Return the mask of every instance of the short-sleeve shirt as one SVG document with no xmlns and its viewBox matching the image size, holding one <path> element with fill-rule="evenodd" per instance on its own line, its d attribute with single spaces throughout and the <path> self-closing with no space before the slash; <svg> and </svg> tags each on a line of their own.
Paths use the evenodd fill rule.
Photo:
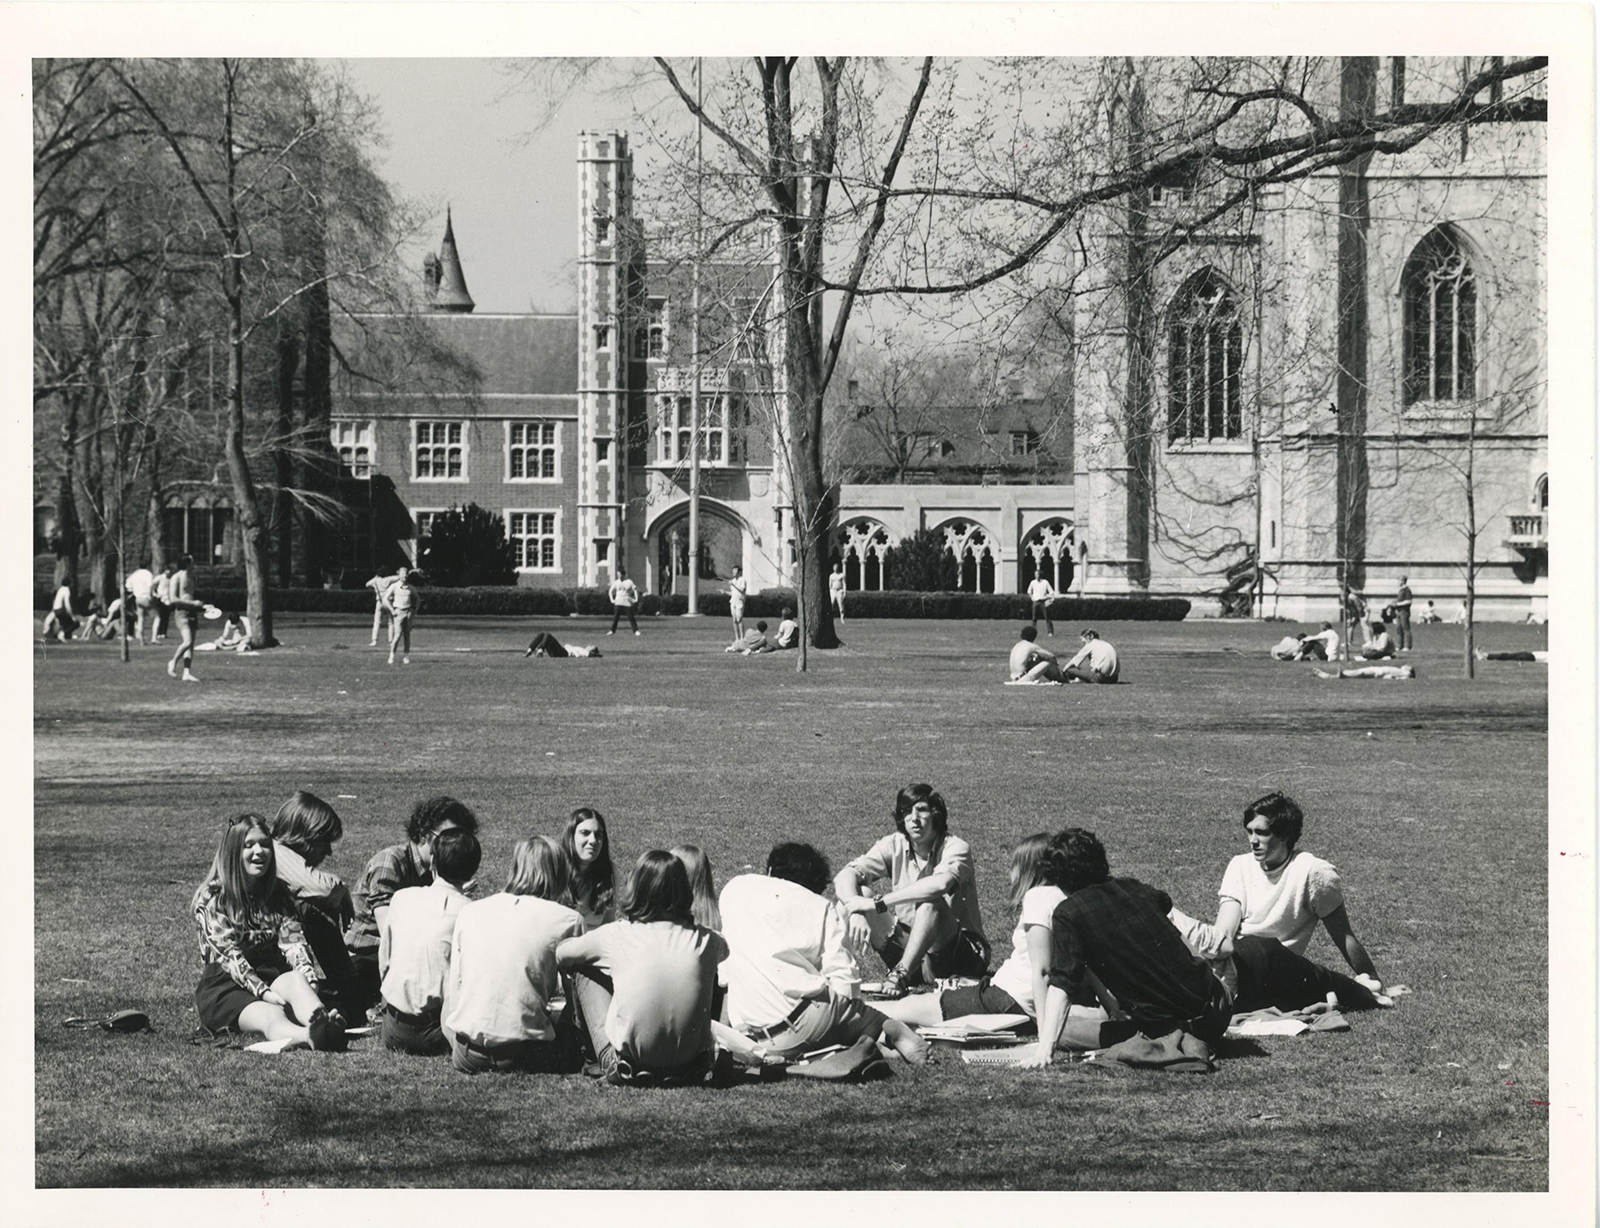
<svg viewBox="0 0 1600 1228">
<path fill-rule="evenodd" d="M 937 840 L 926 862 L 916 862 L 909 839 L 897 831 L 882 838 L 866 853 L 850 862 L 850 867 L 864 883 L 887 878 L 892 892 L 935 874 L 945 874 L 951 883 L 944 896 L 962 928 L 985 939 L 975 882 L 975 872 L 969 844 L 960 838 L 947 834 Z M 913 902 L 892 905 L 898 921 L 908 927 L 914 923 L 916 906 Z"/>
<path fill-rule="evenodd" d="M 390 585 L 386 591 L 389 605 L 397 614 L 407 614 L 413 611 L 416 601 L 415 589 L 407 582 L 397 580 Z"/>
<path fill-rule="evenodd" d="M 1284 865 L 1271 872 L 1263 870 L 1252 854 L 1239 854 L 1228 863 L 1219 892 L 1220 899 L 1236 901 L 1244 911 L 1240 934 L 1275 938 L 1295 953 L 1304 954 L 1319 921 L 1345 904 L 1340 876 L 1332 864 L 1307 852 L 1294 852 Z"/>
<path fill-rule="evenodd" d="M 1119 663 L 1115 648 L 1105 640 L 1097 638 L 1088 642 L 1083 651 L 1084 659 L 1082 664 L 1106 677 L 1114 679 L 1119 676 Z"/>
<path fill-rule="evenodd" d="M 717 966 L 728 957 L 728 946 L 722 936 L 710 930 L 664 921 L 638 923 L 622 920 L 599 928 L 579 940 L 594 958 L 594 965 L 611 978 L 615 990 L 605 1024 L 606 1035 L 621 1056 L 653 1072 L 668 1073 L 688 1066 L 711 1048 L 712 999 L 717 981 Z"/>
<path fill-rule="evenodd" d="M 128 574 L 125 578 L 125 586 L 134 596 L 136 601 L 141 604 L 148 604 L 150 600 L 154 583 L 154 576 L 148 569 L 140 568 Z"/>
<path fill-rule="evenodd" d="M 627 607 L 635 604 L 638 595 L 636 586 L 631 579 L 619 579 L 612 581 L 609 587 L 609 598 L 614 605 Z"/>
<path fill-rule="evenodd" d="M 730 606 L 742 609 L 747 595 L 747 581 L 743 576 L 732 578 L 729 583 L 729 590 Z"/>
<path fill-rule="evenodd" d="M 557 986 L 556 945 L 583 932 L 583 921 L 573 909 L 533 896 L 499 893 L 480 901 L 464 903 L 456 914 L 446 987 L 443 1022 L 448 1029 L 477 1044 L 488 1045 L 554 1040 L 556 1033 L 545 1008 Z"/>
<path fill-rule="evenodd" d="M 788 647 L 797 641 L 799 627 L 793 619 L 786 619 L 780 622 L 776 636 L 776 642 L 779 647 Z"/>
<path fill-rule="evenodd" d="M 1039 925 L 1049 930 L 1056 907 L 1067 898 L 1059 887 L 1051 885 L 1037 885 L 1024 894 L 1017 925 L 1012 937 L 1013 945 L 1012 953 L 991 978 L 991 984 L 1007 993 L 1030 1014 L 1037 1014 L 1037 1005 L 1033 1000 L 1034 981 L 1032 964 L 1028 948 L 1028 929 Z"/>
<path fill-rule="evenodd" d="M 1054 588 L 1048 580 L 1037 578 L 1028 585 L 1027 594 L 1030 600 L 1037 602 L 1046 600 L 1056 595 Z"/>
</svg>

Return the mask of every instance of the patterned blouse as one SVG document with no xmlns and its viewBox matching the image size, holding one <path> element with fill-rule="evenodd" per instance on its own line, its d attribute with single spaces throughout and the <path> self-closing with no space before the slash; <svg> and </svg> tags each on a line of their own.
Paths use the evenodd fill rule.
<svg viewBox="0 0 1600 1228">
<path fill-rule="evenodd" d="M 250 923 L 242 925 L 227 916 L 220 905 L 220 883 L 204 884 L 193 898 L 192 909 L 199 927 L 199 950 L 203 962 L 219 964 L 236 983 L 257 997 L 263 997 L 270 987 L 254 971 L 253 960 L 266 958 L 280 950 L 291 966 L 311 980 L 315 977 L 314 965 L 292 902 L 280 884 L 276 884 L 261 912 Z"/>
</svg>

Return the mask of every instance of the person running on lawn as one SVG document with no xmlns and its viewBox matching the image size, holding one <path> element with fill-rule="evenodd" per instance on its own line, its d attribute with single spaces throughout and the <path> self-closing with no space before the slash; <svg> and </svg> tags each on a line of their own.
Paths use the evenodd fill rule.
<svg viewBox="0 0 1600 1228">
<path fill-rule="evenodd" d="M 205 605 L 195 598 L 191 572 L 193 561 L 190 555 L 184 554 L 179 561 L 178 569 L 171 577 L 168 602 L 180 633 L 180 643 L 168 665 L 168 674 L 175 677 L 179 661 L 183 664 L 182 681 L 196 684 L 200 680 L 191 672 L 196 641 L 198 613 Z"/>
</svg>

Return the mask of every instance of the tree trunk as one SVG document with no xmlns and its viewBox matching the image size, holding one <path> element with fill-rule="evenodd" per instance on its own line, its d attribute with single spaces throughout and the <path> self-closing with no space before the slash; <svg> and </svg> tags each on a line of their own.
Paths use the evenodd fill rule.
<svg viewBox="0 0 1600 1228">
<path fill-rule="evenodd" d="M 275 413 L 273 423 L 274 446 L 272 452 L 274 487 L 271 498 L 270 533 L 275 570 L 275 582 L 280 588 L 293 585 L 292 559 L 292 496 L 288 493 L 293 482 L 291 450 L 295 438 L 294 385 L 300 359 L 300 341 L 293 316 L 286 312 L 280 319 L 275 372 Z"/>
<path fill-rule="evenodd" d="M 161 454 L 159 437 L 152 426 L 147 425 L 147 460 L 149 479 L 148 499 L 146 513 L 146 545 L 149 558 L 148 565 L 152 572 L 159 573 L 165 563 L 165 556 L 163 539 L 164 493 L 161 477 Z"/>
<path fill-rule="evenodd" d="M 331 497 L 337 494 L 338 466 L 329 435 L 331 404 L 331 315 L 327 285 L 324 281 L 305 295 L 306 314 L 304 367 L 304 434 L 298 454 L 302 459 L 296 465 L 296 483 L 302 490 Z M 303 506 L 296 506 L 294 514 L 295 573 L 308 587 L 322 586 L 328 569 L 328 533 L 324 522 Z"/>
<path fill-rule="evenodd" d="M 56 495 L 56 510 L 57 526 L 52 543 L 55 559 L 53 587 L 58 588 L 65 583 L 75 594 L 78 588 L 78 561 L 81 538 L 76 511 L 75 452 L 73 444 L 77 428 L 77 397 L 69 396 L 65 400 L 61 438 L 62 468 Z"/>
<path fill-rule="evenodd" d="M 74 441 L 73 492 L 76 513 L 75 518 L 85 556 L 87 575 L 78 578 L 87 582 L 91 599 L 104 599 L 104 558 L 102 525 L 96 502 L 92 476 L 92 442 L 96 435 L 100 419 L 97 395 L 91 391 L 80 403 L 80 407 L 90 412 L 74 416 L 77 428 Z"/>
<path fill-rule="evenodd" d="M 1464 613 L 1464 656 L 1465 678 L 1475 679 L 1475 584 L 1476 566 L 1475 557 L 1478 528 L 1476 518 L 1474 476 L 1476 425 L 1476 409 L 1469 407 L 1469 425 L 1464 474 L 1466 559 Z"/>
</svg>

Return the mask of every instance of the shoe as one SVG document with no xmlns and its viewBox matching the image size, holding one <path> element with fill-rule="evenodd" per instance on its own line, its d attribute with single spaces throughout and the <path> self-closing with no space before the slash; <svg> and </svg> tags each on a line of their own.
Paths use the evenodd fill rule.
<svg viewBox="0 0 1600 1228">
<path fill-rule="evenodd" d="M 402 664 L 407 664 L 408 666 L 411 662 L 409 656 L 403 656 L 402 659 Z"/>
<path fill-rule="evenodd" d="M 342 1023 L 331 1017 L 326 1008 L 319 1007 L 311 1016 L 307 1024 L 311 1045 L 314 1050 L 331 1052 L 344 1052 L 348 1046 L 348 1041 Z"/>
<path fill-rule="evenodd" d="M 190 683 L 196 683 L 200 682 L 200 679 L 187 670 L 185 670 L 182 676 L 182 681 Z"/>
<path fill-rule="evenodd" d="M 390 655 L 387 659 L 387 664 L 391 666 L 395 664 L 395 659 L 393 655 Z"/>
<path fill-rule="evenodd" d="M 615 630 L 609 630 L 605 633 L 609 636 L 615 634 Z"/>
<path fill-rule="evenodd" d="M 169 676 L 175 678 L 177 677 L 176 666 L 175 662 L 169 661 L 167 665 L 167 672 Z"/>
<path fill-rule="evenodd" d="M 637 637 L 642 635 L 642 631 L 635 630 L 633 634 Z"/>
<path fill-rule="evenodd" d="M 897 967 L 889 971 L 880 987 L 879 996 L 887 1000 L 897 1000 L 906 997 L 908 993 L 908 977 L 904 970 Z"/>
</svg>

